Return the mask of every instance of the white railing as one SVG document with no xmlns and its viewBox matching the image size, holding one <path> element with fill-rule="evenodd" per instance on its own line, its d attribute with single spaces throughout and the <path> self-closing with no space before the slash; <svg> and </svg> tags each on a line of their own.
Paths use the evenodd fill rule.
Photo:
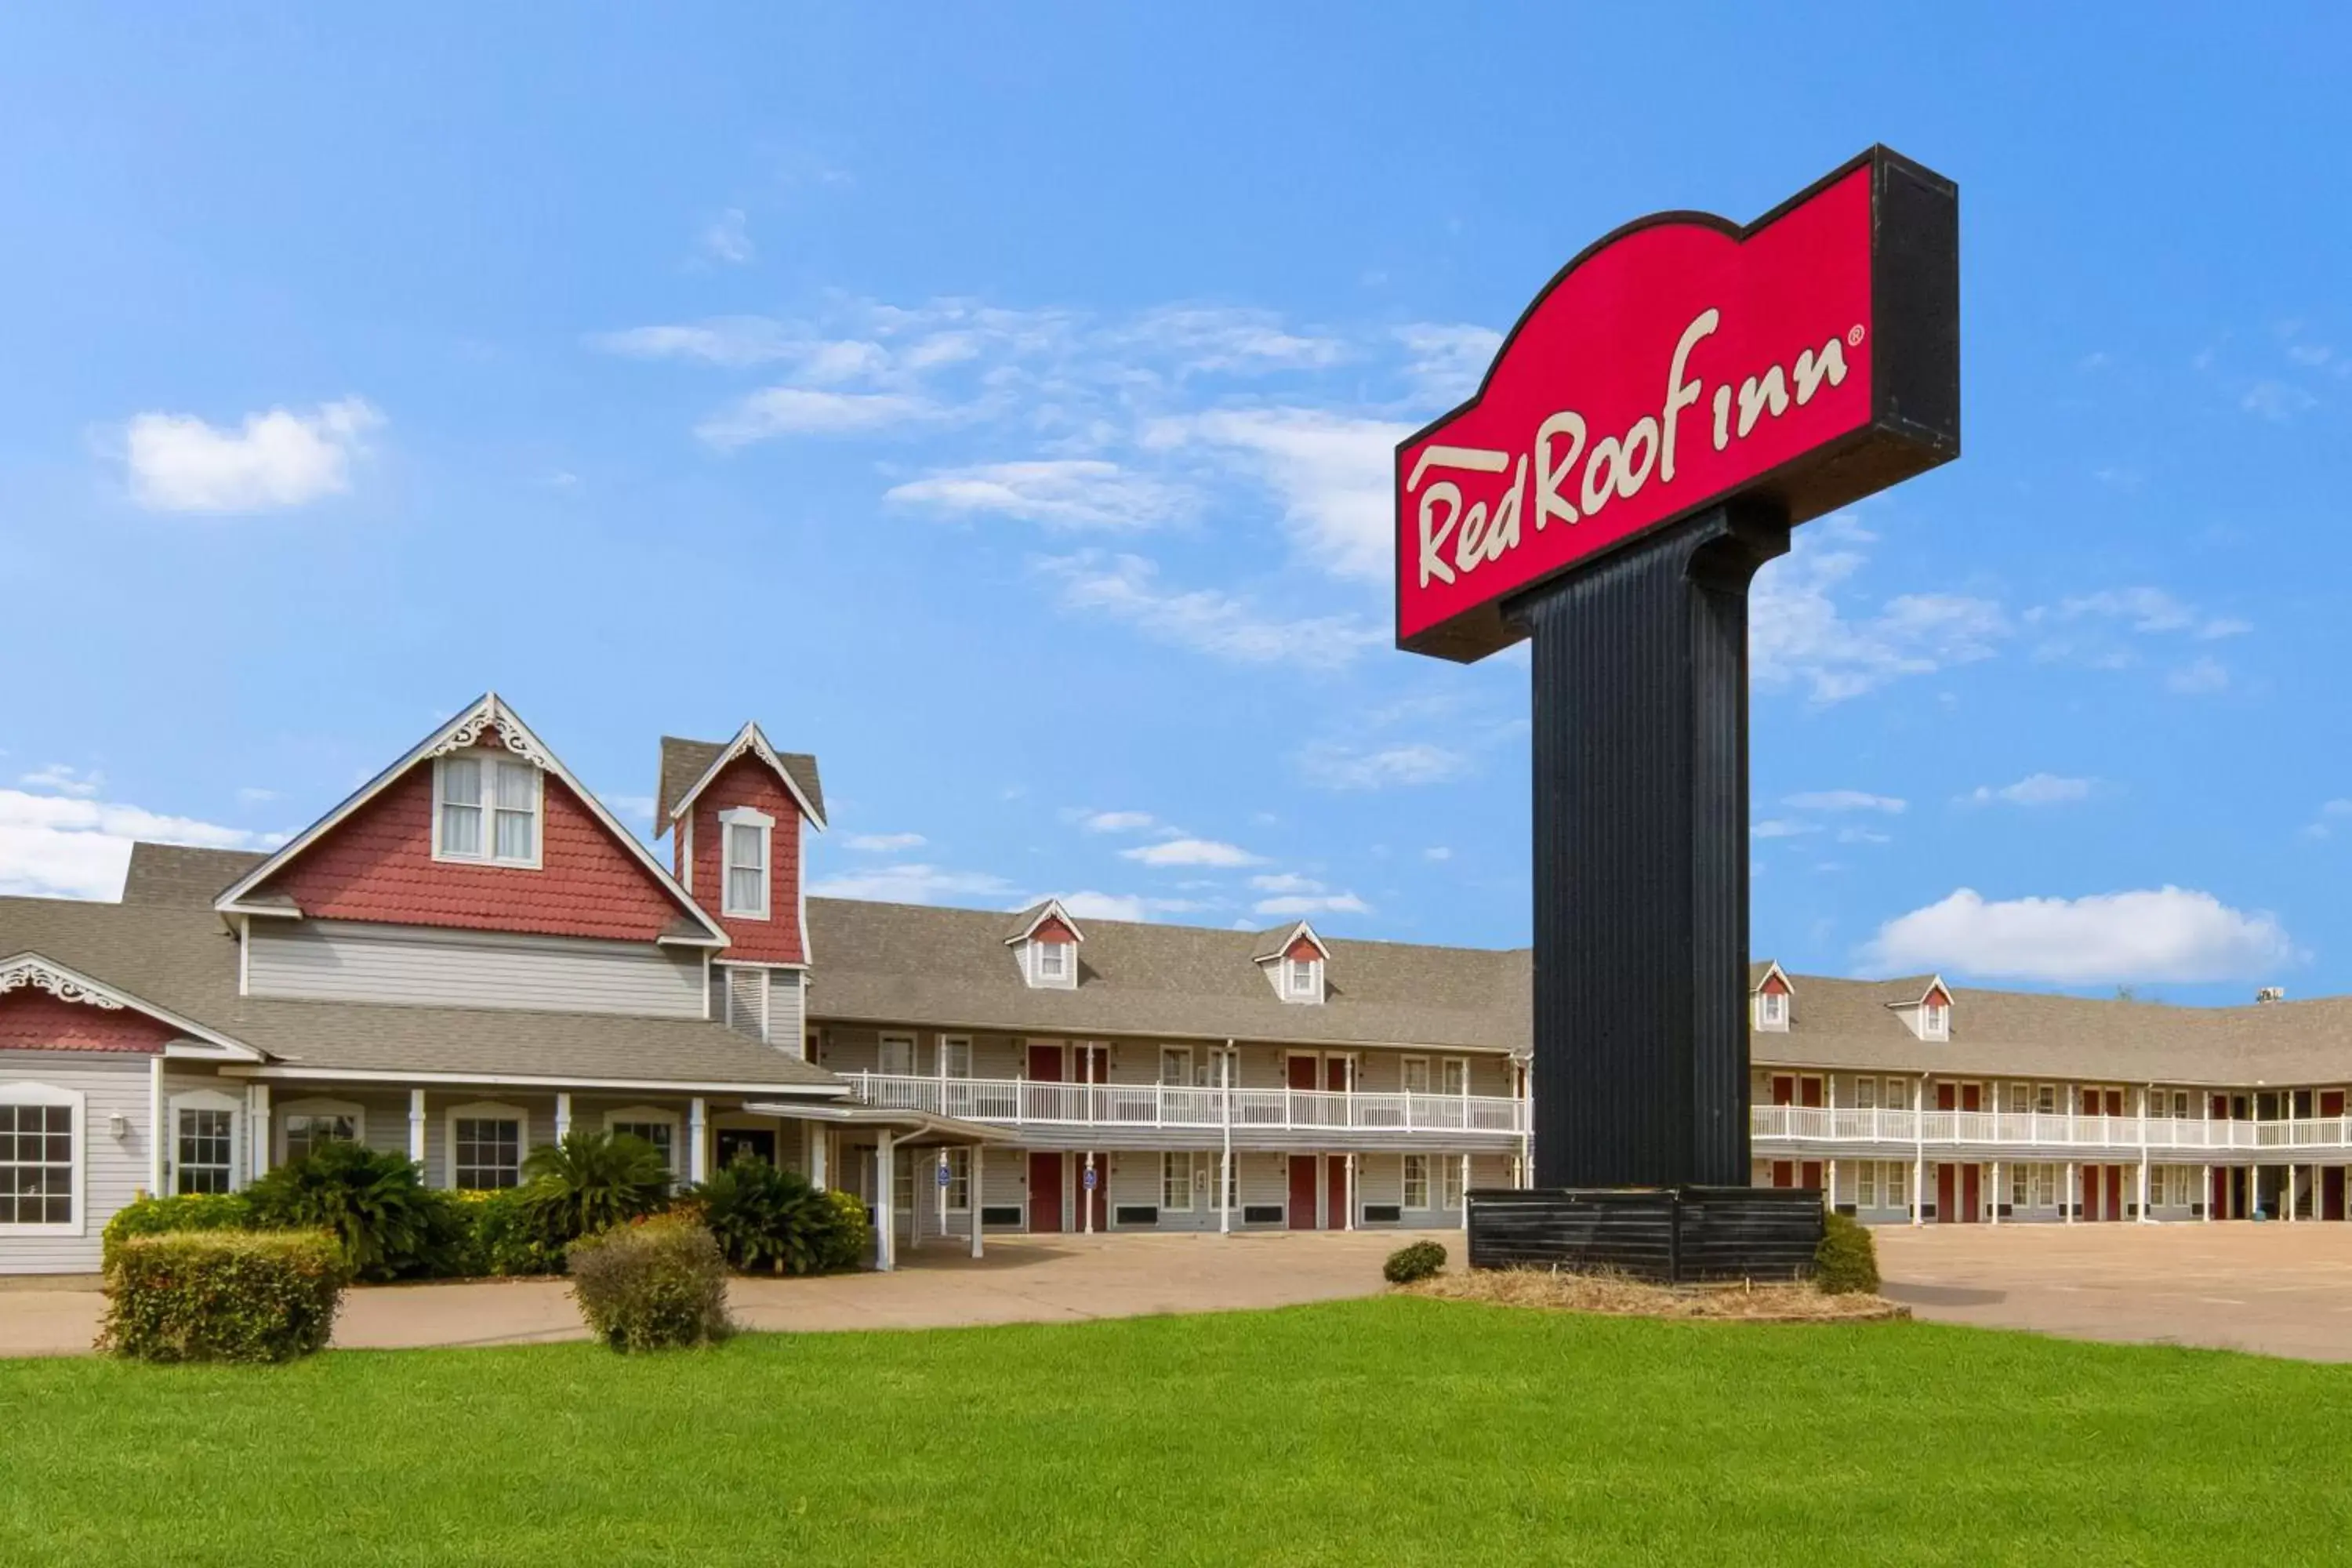
<svg viewBox="0 0 2352 1568">
<path fill-rule="evenodd" d="M 1198 1129 L 1239 1128 L 1291 1131 L 1350 1131 L 1409 1133 L 1447 1131 L 1515 1136 L 1526 1130 L 1525 1101 L 1507 1097 L 1202 1087 L 1152 1084 L 1086 1084 L 966 1079 L 858 1072 L 845 1074 L 860 1101 L 872 1105 L 991 1122 Z"/>
<path fill-rule="evenodd" d="M 2075 1115 L 2060 1112 L 1960 1111 L 1781 1106 L 1753 1107 L 1751 1134 L 1760 1140 L 1832 1142 L 2024 1145 L 2198 1151 L 2352 1150 L 2352 1116 L 2264 1121 L 2152 1117 Z"/>
</svg>

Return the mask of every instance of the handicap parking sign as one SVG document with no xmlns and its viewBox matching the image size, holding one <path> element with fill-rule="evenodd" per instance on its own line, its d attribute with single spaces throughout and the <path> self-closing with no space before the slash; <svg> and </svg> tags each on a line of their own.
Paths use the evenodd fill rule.
<svg viewBox="0 0 2352 1568">
<path fill-rule="evenodd" d="M 950 1184 L 950 1169 L 948 1163 L 941 1162 L 936 1166 L 936 1184 L 942 1188 Z"/>
<path fill-rule="evenodd" d="M 1097 1172 L 1090 1166 L 1083 1172 L 1083 1184 L 1086 1190 L 1090 1192 L 1096 1188 L 1097 1184 Z"/>
</svg>

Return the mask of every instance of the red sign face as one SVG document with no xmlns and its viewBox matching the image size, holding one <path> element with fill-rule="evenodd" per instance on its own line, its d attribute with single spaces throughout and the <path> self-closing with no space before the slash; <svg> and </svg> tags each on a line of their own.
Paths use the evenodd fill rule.
<svg viewBox="0 0 2352 1568">
<path fill-rule="evenodd" d="M 1752 491 L 1771 496 L 1799 522 L 1958 454 L 1956 198 L 1948 183 L 1876 148 L 1747 231 L 1704 215 L 1667 215 L 1622 228 L 1566 268 L 1521 318 L 1472 401 L 1400 444 L 1395 469 L 1399 646 L 1467 660 L 1517 639 L 1498 610 L 1500 599 L 1710 504 Z"/>
</svg>

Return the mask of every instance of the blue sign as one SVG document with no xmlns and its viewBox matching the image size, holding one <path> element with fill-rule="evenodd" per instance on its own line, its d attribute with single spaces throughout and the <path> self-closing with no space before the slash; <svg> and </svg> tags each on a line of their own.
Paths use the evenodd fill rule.
<svg viewBox="0 0 2352 1568">
<path fill-rule="evenodd" d="M 1097 1173 L 1094 1168 L 1088 1167 L 1083 1173 L 1083 1184 L 1085 1189 L 1089 1192 L 1095 1190 L 1097 1184 Z"/>
<path fill-rule="evenodd" d="M 936 1166 L 936 1184 L 942 1188 L 950 1185 L 951 1177 L 950 1167 L 943 1160 Z"/>
</svg>

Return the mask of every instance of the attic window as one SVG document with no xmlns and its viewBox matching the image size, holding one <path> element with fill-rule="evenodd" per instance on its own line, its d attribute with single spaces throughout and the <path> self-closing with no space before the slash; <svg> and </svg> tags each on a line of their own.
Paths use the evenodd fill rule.
<svg viewBox="0 0 2352 1568">
<path fill-rule="evenodd" d="M 1758 1027 L 1762 1030 L 1775 1032 L 1785 1032 L 1789 1025 L 1788 994 L 1784 991 L 1775 989 L 1763 992 L 1759 995 Z"/>
<path fill-rule="evenodd" d="M 1938 994 L 1930 997 L 1921 1007 L 1921 1033 L 1924 1039 L 1941 1040 L 1948 1037 L 1949 1006 L 1948 1001 Z"/>
<path fill-rule="evenodd" d="M 1321 963 L 1319 959 L 1293 957 L 1283 960 L 1283 992 L 1286 1000 L 1303 1002 L 1319 1001 L 1321 994 Z"/>
<path fill-rule="evenodd" d="M 534 868 L 540 864 L 542 778 L 538 769 L 523 762 L 457 753 L 436 759 L 434 858 L 444 860 L 472 861 Z"/>
<path fill-rule="evenodd" d="M 719 813 L 723 836 L 724 870 L 722 915 L 731 918 L 764 920 L 770 917 L 769 868 L 773 818 L 755 809 L 741 806 Z"/>
</svg>

